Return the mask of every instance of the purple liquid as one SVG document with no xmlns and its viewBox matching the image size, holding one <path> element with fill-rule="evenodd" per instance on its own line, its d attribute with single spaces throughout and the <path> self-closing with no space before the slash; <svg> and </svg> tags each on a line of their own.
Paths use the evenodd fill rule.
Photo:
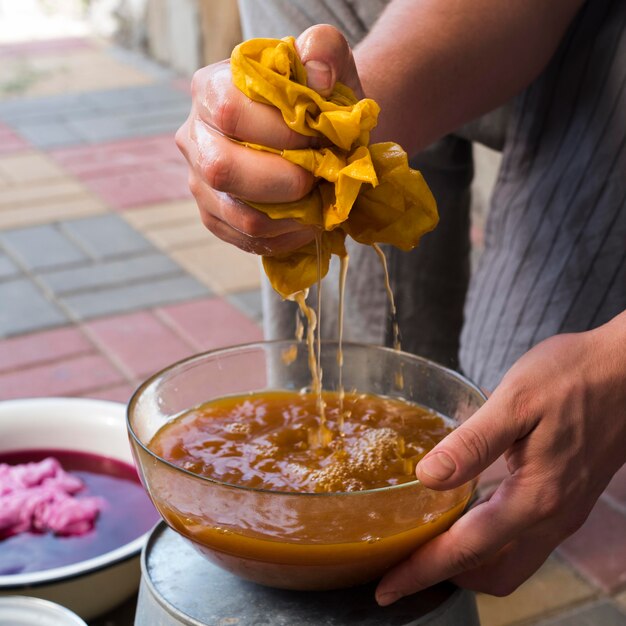
<svg viewBox="0 0 626 626">
<path fill-rule="evenodd" d="M 101 496 L 107 503 L 100 513 L 92 531 L 81 536 L 62 537 L 47 533 L 24 533 L 0 540 L 0 575 L 12 575 L 40 571 L 75 563 L 104 554 L 137 538 L 149 530 L 158 520 L 159 516 L 141 484 L 135 468 L 127 463 L 94 454 L 62 450 L 37 450 L 0 452 L 0 462 L 12 465 L 29 462 L 38 462 L 49 456 L 57 458 L 65 470 L 78 477 L 84 483 L 84 488 L 76 497 Z"/>
</svg>

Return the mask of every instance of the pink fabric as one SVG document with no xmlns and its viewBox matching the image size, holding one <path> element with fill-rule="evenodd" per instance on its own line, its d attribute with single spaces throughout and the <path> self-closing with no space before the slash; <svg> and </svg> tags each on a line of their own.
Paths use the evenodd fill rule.
<svg viewBox="0 0 626 626">
<path fill-rule="evenodd" d="M 45 532 L 50 531 L 58 535 L 83 535 L 91 530 L 99 513 L 104 505 L 104 501 L 97 497 L 78 498 L 74 497 L 83 487 L 82 482 L 76 477 L 64 471 L 57 459 L 50 457 L 39 462 L 16 465 L 0 464 L 0 538 L 26 532 Z"/>
</svg>

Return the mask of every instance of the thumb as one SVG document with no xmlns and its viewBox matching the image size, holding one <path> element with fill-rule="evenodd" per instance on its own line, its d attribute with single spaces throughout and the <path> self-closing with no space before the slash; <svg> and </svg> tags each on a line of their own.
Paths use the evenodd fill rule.
<svg viewBox="0 0 626 626">
<path fill-rule="evenodd" d="M 474 478 L 491 464 L 517 441 L 529 433 L 533 425 L 516 418 L 507 393 L 496 390 L 481 408 L 465 422 L 447 436 L 424 457 L 416 466 L 416 476 L 428 488 L 439 490 L 450 489 L 461 485 Z"/>
<path fill-rule="evenodd" d="M 317 25 L 309 28 L 300 35 L 296 42 L 296 48 L 307 73 L 307 85 L 325 97 L 330 95 L 336 82 L 340 82 L 351 88 L 359 99 L 363 97 L 363 93 L 350 46 L 341 32 L 331 25 Z"/>
</svg>

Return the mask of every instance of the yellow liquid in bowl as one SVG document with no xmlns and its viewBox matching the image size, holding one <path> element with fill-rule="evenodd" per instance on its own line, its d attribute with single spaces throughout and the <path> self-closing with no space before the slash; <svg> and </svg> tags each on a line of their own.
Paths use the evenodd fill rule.
<svg viewBox="0 0 626 626">
<path fill-rule="evenodd" d="M 415 463 L 452 429 L 447 419 L 400 399 L 363 394 L 324 392 L 325 422 L 320 427 L 314 394 L 279 391 L 224 398 L 203 405 L 181 415 L 157 432 L 149 446 L 157 455 L 190 472 L 220 482 L 194 481 L 195 493 L 177 497 L 175 487 L 167 490 L 175 496 L 159 498 L 159 489 L 152 490 L 156 506 L 170 526 L 188 538 L 211 560 L 242 577 L 273 586 L 300 589 L 326 589 L 359 584 L 373 579 L 410 554 L 417 547 L 449 528 L 462 512 L 471 494 L 470 484 L 446 493 L 431 492 L 414 480 Z"/>
</svg>

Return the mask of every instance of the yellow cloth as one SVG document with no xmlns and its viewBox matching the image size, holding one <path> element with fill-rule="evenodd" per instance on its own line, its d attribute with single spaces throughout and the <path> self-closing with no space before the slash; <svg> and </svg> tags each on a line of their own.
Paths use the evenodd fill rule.
<svg viewBox="0 0 626 626">
<path fill-rule="evenodd" d="M 400 146 L 391 142 L 369 145 L 369 134 L 377 122 L 379 107 L 372 99 L 358 100 L 348 87 L 337 82 L 332 93 L 327 99 L 306 86 L 306 72 L 296 52 L 294 37 L 282 39 L 252 39 L 237 46 L 230 57 L 234 85 L 252 100 L 277 107 L 290 129 L 307 136 L 324 138 L 332 143 L 330 147 L 278 151 L 282 157 L 310 171 L 318 180 L 311 194 L 296 202 L 277 204 L 248 203 L 272 218 L 293 218 L 304 224 L 318 226 L 321 231 L 320 256 L 321 277 L 327 273 L 331 254 L 345 255 L 344 238 L 348 235 L 362 244 L 387 243 L 408 251 L 418 244 L 421 236 L 435 227 L 438 221 L 436 203 L 425 181 L 418 171 L 409 168 L 407 156 Z M 308 288 L 318 280 L 317 245 L 313 242 L 289 254 L 263 257 L 264 268 L 273 287 L 285 298 Z M 247 143 L 250 148 L 273 152 L 277 150 Z"/>
</svg>

